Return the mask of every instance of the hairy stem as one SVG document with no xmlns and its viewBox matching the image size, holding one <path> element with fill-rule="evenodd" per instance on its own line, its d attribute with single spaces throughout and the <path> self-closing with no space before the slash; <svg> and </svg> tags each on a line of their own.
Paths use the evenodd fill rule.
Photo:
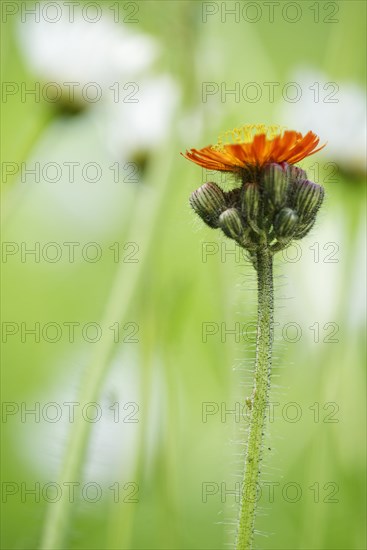
<svg viewBox="0 0 367 550">
<path fill-rule="evenodd" d="M 257 251 L 258 309 L 256 355 L 253 392 L 250 402 L 250 423 L 245 461 L 243 484 L 241 494 L 241 502 L 236 546 L 236 550 L 250 550 L 252 546 L 257 505 L 257 498 L 264 430 L 270 382 L 271 359 L 273 335 L 273 287 L 272 254 L 266 246 L 265 246 Z"/>
</svg>

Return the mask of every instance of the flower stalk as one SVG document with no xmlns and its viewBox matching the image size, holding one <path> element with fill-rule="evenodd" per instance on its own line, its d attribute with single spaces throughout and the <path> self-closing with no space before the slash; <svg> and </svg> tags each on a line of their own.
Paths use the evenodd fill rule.
<svg viewBox="0 0 367 550">
<path fill-rule="evenodd" d="M 319 138 L 311 131 L 304 135 L 294 131 L 286 131 L 276 126 L 267 127 L 261 124 L 245 126 L 226 133 L 216 146 L 208 146 L 200 150 L 192 149 L 183 156 L 207 169 L 231 173 L 240 186 L 226 193 L 213 182 L 205 183 L 190 196 L 190 203 L 193 209 L 209 227 L 221 229 L 225 235 L 247 251 L 248 257 L 257 272 L 258 290 L 258 306 L 257 335 L 253 395 L 245 400 L 251 412 L 245 459 L 236 544 L 236 550 L 251 550 L 254 536 L 264 433 L 266 426 L 266 413 L 270 386 L 273 334 L 274 329 L 273 314 L 273 255 L 290 245 L 293 239 L 301 239 L 312 229 L 325 192 L 321 186 L 308 181 L 306 173 L 294 164 L 325 147 L 318 147 Z"/>
<path fill-rule="evenodd" d="M 252 397 L 247 401 L 250 411 L 250 422 L 247 447 L 245 459 L 245 466 L 241 497 L 241 501 L 236 546 L 237 550 L 249 550 L 252 546 L 258 493 L 258 489 L 263 441 L 270 383 L 273 334 L 273 262 L 272 253 L 266 246 L 257 252 L 258 312 L 255 370 Z"/>
</svg>

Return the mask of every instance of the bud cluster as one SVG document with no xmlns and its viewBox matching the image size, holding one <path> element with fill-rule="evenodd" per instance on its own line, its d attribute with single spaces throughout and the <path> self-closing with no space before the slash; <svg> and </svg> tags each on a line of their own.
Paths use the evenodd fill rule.
<svg viewBox="0 0 367 550">
<path fill-rule="evenodd" d="M 307 174 L 298 167 L 284 163 L 271 163 L 264 166 L 258 173 L 247 171 L 243 174 L 241 187 L 228 192 L 224 191 L 214 183 L 210 182 L 203 185 L 191 195 L 190 202 L 191 206 L 207 225 L 213 228 L 220 228 L 226 236 L 234 240 L 242 247 L 246 249 L 251 253 L 255 252 L 259 246 L 267 246 L 275 252 L 284 248 L 294 239 L 301 239 L 309 232 L 315 221 L 317 213 L 323 201 L 324 191 L 322 187 L 307 180 Z"/>
</svg>

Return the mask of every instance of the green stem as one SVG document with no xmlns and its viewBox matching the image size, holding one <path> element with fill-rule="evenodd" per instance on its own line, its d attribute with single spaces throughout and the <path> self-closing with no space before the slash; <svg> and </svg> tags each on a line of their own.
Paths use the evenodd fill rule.
<svg viewBox="0 0 367 550">
<path fill-rule="evenodd" d="M 257 251 L 258 313 L 256 355 L 253 392 L 250 402 L 250 422 L 244 472 L 236 547 L 237 550 L 250 550 L 252 546 L 257 503 L 260 468 L 266 412 L 270 382 L 271 361 L 273 334 L 273 287 L 272 254 L 266 245 Z"/>
<path fill-rule="evenodd" d="M 144 272 L 149 250 L 153 242 L 155 229 L 164 200 L 172 166 L 172 153 L 166 155 L 167 148 L 162 148 L 161 154 L 155 157 L 149 179 L 155 192 L 154 196 L 145 190 L 142 192 L 134 213 L 134 221 L 127 241 L 139 243 L 140 258 L 138 263 L 129 265 L 129 270 L 122 261 L 117 270 L 106 304 L 105 309 L 101 322 L 103 329 L 103 336 L 95 346 L 93 358 L 85 371 L 81 386 L 80 394 L 77 401 L 82 404 L 98 401 L 109 366 L 115 343 L 106 330 L 117 321 L 126 318 Z M 74 482 L 79 480 L 86 454 L 92 424 L 85 421 L 81 415 L 77 415 L 71 427 L 58 482 L 62 488 L 68 482 Z M 53 550 L 64 547 L 64 539 L 69 523 L 71 508 L 67 495 L 67 491 L 63 491 L 60 499 L 49 507 L 40 544 L 41 550 Z"/>
</svg>

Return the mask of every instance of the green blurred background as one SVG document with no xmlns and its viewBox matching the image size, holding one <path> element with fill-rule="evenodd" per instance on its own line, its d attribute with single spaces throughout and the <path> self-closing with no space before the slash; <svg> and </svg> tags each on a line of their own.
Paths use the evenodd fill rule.
<svg viewBox="0 0 367 550">
<path fill-rule="evenodd" d="M 172 1 L 49 3 L 2 2 L 2 278 L 2 413 L 2 548 L 38 549 L 56 508 L 64 517 L 56 529 L 59 548 L 188 549 L 218 549 L 233 547 L 237 500 L 231 492 L 240 481 L 246 422 L 242 404 L 251 391 L 256 311 L 256 282 L 251 266 L 219 233 L 203 226 L 189 209 L 188 195 L 206 180 L 223 181 L 181 158 L 180 151 L 216 142 L 219 133 L 235 126 L 258 122 L 287 124 L 295 129 L 317 131 L 328 148 L 301 163 L 311 178 L 326 186 L 327 200 L 313 232 L 276 261 L 276 336 L 273 383 L 254 547 L 268 549 L 365 549 L 365 237 L 364 186 L 365 2 L 202 2 Z M 103 93 L 99 101 L 90 102 L 78 94 L 87 81 L 99 84 Z M 63 82 L 80 82 L 75 97 L 67 98 Z M 64 22 L 70 4 L 75 4 L 75 20 Z M 63 95 L 52 99 L 52 86 L 42 93 L 51 81 Z M 63 19 L 52 24 L 57 4 Z M 25 10 L 41 10 L 39 22 Z M 125 102 L 130 92 L 136 92 L 137 103 Z M 36 95 L 22 95 L 22 89 L 36 89 Z M 75 178 L 70 178 L 69 165 L 75 162 Z M 75 499 L 67 496 L 74 481 Z M 112 98 L 119 82 L 118 102 Z M 82 169 L 95 162 L 86 176 Z"/>
</svg>

